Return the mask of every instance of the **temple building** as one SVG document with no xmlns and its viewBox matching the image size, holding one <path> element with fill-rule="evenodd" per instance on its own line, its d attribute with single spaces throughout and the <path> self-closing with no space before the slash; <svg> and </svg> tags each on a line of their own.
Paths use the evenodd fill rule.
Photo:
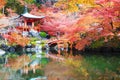
<svg viewBox="0 0 120 80">
<path fill-rule="evenodd" d="M 39 16 L 33 15 L 29 13 L 28 12 L 27 6 L 25 6 L 24 13 L 19 16 L 18 18 L 19 20 L 18 19 L 18 24 L 16 28 L 19 29 L 24 30 L 22 31 L 26 30 L 35 29 L 38 31 L 40 31 L 39 28 L 40 30 L 40 26 L 35 26 L 35 22 L 39 21 L 45 17 L 46 16 Z"/>
</svg>

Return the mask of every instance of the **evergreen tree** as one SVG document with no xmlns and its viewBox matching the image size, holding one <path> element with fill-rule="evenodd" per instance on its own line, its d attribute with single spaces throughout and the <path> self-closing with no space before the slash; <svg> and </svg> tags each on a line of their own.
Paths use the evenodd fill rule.
<svg viewBox="0 0 120 80">
<path fill-rule="evenodd" d="M 24 6 L 20 4 L 21 3 L 17 0 L 7 0 L 7 2 L 5 6 L 5 13 L 7 16 L 9 14 L 7 10 L 6 11 L 7 8 L 11 8 L 13 10 L 18 14 L 19 14 L 23 13 L 24 9 Z"/>
</svg>

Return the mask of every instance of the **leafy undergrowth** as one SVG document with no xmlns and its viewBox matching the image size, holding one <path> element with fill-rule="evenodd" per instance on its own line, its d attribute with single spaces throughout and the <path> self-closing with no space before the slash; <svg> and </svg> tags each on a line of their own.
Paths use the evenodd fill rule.
<svg viewBox="0 0 120 80">
<path fill-rule="evenodd" d="M 76 56 L 78 57 L 73 56 L 71 57 L 66 59 L 66 60 L 62 62 L 52 61 L 44 68 L 45 74 L 48 78 L 48 80 L 120 80 L 120 58 L 118 57 L 111 57 L 95 56 L 88 56 L 83 58 L 82 56 Z"/>
</svg>

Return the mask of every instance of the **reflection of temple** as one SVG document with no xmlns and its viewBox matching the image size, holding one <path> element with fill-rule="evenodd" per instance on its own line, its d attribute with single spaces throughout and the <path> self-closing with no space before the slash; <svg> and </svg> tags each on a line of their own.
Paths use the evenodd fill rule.
<svg viewBox="0 0 120 80">
<path fill-rule="evenodd" d="M 17 28 L 18 29 L 25 31 L 29 31 L 31 29 L 37 29 L 35 30 L 40 31 L 40 26 L 35 26 L 35 22 L 42 20 L 44 17 L 45 16 L 36 16 L 29 13 L 28 12 L 27 7 L 25 7 L 24 13 L 20 15 L 18 19 L 19 19 L 18 25 Z"/>
</svg>

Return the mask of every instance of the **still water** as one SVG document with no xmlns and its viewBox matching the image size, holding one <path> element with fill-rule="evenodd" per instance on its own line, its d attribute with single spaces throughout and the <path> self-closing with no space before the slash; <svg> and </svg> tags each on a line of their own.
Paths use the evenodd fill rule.
<svg viewBox="0 0 120 80">
<path fill-rule="evenodd" d="M 44 78 L 48 78 L 44 75 L 44 71 L 43 70 L 38 68 L 34 69 L 35 68 L 33 67 L 37 65 L 37 67 L 41 67 L 41 63 L 43 68 L 48 63 L 50 62 L 50 59 L 45 56 L 49 54 L 52 55 L 57 55 L 58 53 L 59 52 L 55 49 L 48 49 L 42 50 L 42 48 L 41 47 L 37 47 L 37 49 L 28 48 L 24 49 L 23 49 L 20 51 L 13 53 L 6 53 L 6 55 L 2 56 L 1 55 L 0 62 L 1 62 L 0 67 L 0 80 L 5 80 L 3 79 L 10 80 L 29 80 L 33 78 L 39 78 L 43 77 Z M 104 72 L 107 70 L 105 69 L 112 71 L 118 72 L 119 73 L 118 69 L 120 68 L 120 58 L 119 53 L 106 53 L 90 52 L 82 52 L 75 50 L 69 51 L 71 50 L 65 51 L 61 50 L 61 55 L 63 55 L 64 56 L 66 54 L 72 55 L 71 54 L 75 56 L 75 55 L 82 56 L 83 60 L 84 58 L 85 63 L 89 65 L 89 68 L 88 66 L 85 68 L 88 68 L 92 70 L 93 68 L 95 72 L 99 70 L 100 72 Z M 28 70 L 26 69 L 30 67 L 31 68 L 33 69 Z M 24 67 L 26 70 L 25 72 L 23 69 Z M 48 79 L 44 79 L 42 80 L 46 80 Z M 27 64 L 29 67 L 26 66 Z M 15 65 L 17 66 L 12 66 Z M 21 53 L 23 54 L 20 54 Z M 10 60 L 12 61 L 9 61 Z M 11 67 L 13 68 L 10 68 Z"/>
</svg>

